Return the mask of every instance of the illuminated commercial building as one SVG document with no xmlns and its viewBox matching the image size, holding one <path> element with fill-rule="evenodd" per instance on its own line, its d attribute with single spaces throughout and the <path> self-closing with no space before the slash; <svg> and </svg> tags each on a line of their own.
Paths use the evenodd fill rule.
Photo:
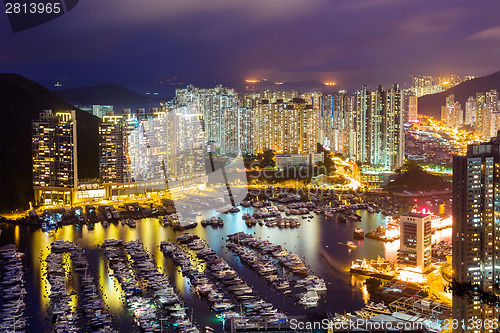
<svg viewBox="0 0 500 333">
<path fill-rule="evenodd" d="M 402 268 L 408 271 L 423 274 L 428 272 L 431 268 L 431 215 L 411 212 L 400 216 L 400 248 L 398 252 L 398 262 Z"/>
<path fill-rule="evenodd" d="M 376 91 L 369 91 L 366 85 L 362 90 L 357 92 L 356 97 L 356 103 L 357 107 L 356 112 L 357 160 L 375 167 L 387 170 L 393 170 L 402 166 L 404 159 L 404 130 L 403 121 L 404 121 L 402 92 L 398 84 L 394 84 L 392 89 L 385 90 L 380 85 Z"/>
<path fill-rule="evenodd" d="M 453 238 L 453 261 L 452 265 L 454 278 L 458 283 L 470 282 L 485 291 L 493 291 L 495 286 L 500 282 L 500 269 L 499 264 L 500 250 L 500 225 L 499 221 L 500 209 L 500 143 L 498 137 L 490 142 L 474 145 L 468 145 L 467 156 L 454 156 L 453 165 Z M 479 318 L 483 323 L 487 320 L 498 319 L 498 307 L 486 305 L 476 295 L 471 301 L 461 297 L 453 296 L 453 317 L 461 323 L 468 323 Z M 476 332 L 493 332 L 481 325 L 481 329 Z"/>
<path fill-rule="evenodd" d="M 33 185 L 36 204 L 71 204 L 75 201 L 78 184 L 77 153 L 77 142 L 76 115 L 75 111 L 59 112 L 54 113 L 50 110 L 45 110 L 40 113 L 39 119 L 32 122 L 32 155 Z"/>
</svg>

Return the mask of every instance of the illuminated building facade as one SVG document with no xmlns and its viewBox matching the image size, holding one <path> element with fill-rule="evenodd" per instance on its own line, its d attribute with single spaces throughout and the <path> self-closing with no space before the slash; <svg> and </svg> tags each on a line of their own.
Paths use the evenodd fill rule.
<svg viewBox="0 0 500 333">
<path fill-rule="evenodd" d="M 128 137 L 129 148 L 128 153 L 130 161 L 131 178 L 136 182 L 164 179 L 171 182 L 181 179 L 192 178 L 205 171 L 205 158 L 206 146 L 203 128 L 203 119 L 201 114 L 192 112 L 186 107 L 166 112 L 159 112 L 152 117 L 140 121 L 139 126 L 130 133 Z"/>
<path fill-rule="evenodd" d="M 190 85 L 185 89 L 178 89 L 174 100 L 176 105 L 181 106 L 192 106 L 203 116 L 206 138 L 206 142 L 212 142 L 217 149 L 217 152 L 223 155 L 237 155 L 250 152 L 244 150 L 251 146 L 247 140 L 251 140 L 251 134 L 243 131 L 249 128 L 245 126 L 241 127 L 241 124 L 249 121 L 241 118 L 248 116 L 247 110 L 240 110 L 238 95 L 233 89 L 227 88 L 220 85 L 211 89 L 201 89 Z"/>
<path fill-rule="evenodd" d="M 400 216 L 400 248 L 398 252 L 398 263 L 407 270 L 422 274 L 427 273 L 431 268 L 431 215 L 411 212 Z"/>
<path fill-rule="evenodd" d="M 356 137 L 356 109 L 354 96 L 343 94 L 335 94 L 331 95 L 322 95 L 319 101 L 320 123 L 320 130 L 318 134 L 318 142 L 322 143 L 324 147 L 334 152 L 338 152 L 348 158 L 355 159 L 357 150 Z"/>
<path fill-rule="evenodd" d="M 289 101 L 299 97 L 297 92 L 292 90 L 293 91 L 276 91 L 264 90 L 259 94 L 259 98 L 262 102 L 262 100 L 266 100 L 270 103 L 275 103 L 279 101 L 279 100 L 284 101 Z"/>
<path fill-rule="evenodd" d="M 71 204 L 75 201 L 78 184 L 77 153 L 77 142 L 76 115 L 75 111 L 58 112 L 54 113 L 50 110 L 45 110 L 40 113 L 39 119 L 32 122 L 32 139 L 33 185 L 36 204 Z"/>
<path fill-rule="evenodd" d="M 459 102 L 454 100 L 456 99 L 453 93 L 446 98 L 446 105 L 441 107 L 441 121 L 445 123 L 449 127 L 456 129 L 463 125 L 464 121 L 464 117 L 462 108 Z"/>
<path fill-rule="evenodd" d="M 484 93 L 482 93 L 478 92 L 477 94 L 476 92 L 476 124 L 475 128 L 476 132 L 480 135 L 482 135 L 484 130 L 485 112 L 485 97 Z"/>
<path fill-rule="evenodd" d="M 380 85 L 376 91 L 369 91 L 366 85 L 356 95 L 356 113 L 357 159 L 363 163 L 386 170 L 393 170 L 402 166 L 404 159 L 404 133 L 403 94 L 398 84 L 394 84 L 392 89 L 385 90 Z"/>
<path fill-rule="evenodd" d="M 489 139 L 496 136 L 496 133 L 499 128 L 498 125 L 499 114 L 498 113 L 498 92 L 495 90 L 491 90 L 485 93 L 485 103 L 483 107 L 483 137 Z"/>
<path fill-rule="evenodd" d="M 99 129 L 99 151 L 100 161 L 99 165 L 100 179 L 102 183 L 121 183 L 125 182 L 125 162 L 124 139 L 124 121 L 123 116 L 107 115 L 102 118 Z"/>
<path fill-rule="evenodd" d="M 461 83 L 474 78 L 474 76 L 461 76 L 453 74 L 448 75 L 440 75 L 436 77 L 425 75 L 418 75 L 412 76 L 413 81 L 413 85 L 411 89 L 416 96 L 418 97 L 429 94 L 433 94 L 441 92 L 451 88 Z"/>
<path fill-rule="evenodd" d="M 454 156 L 453 165 L 453 259 L 452 267 L 455 280 L 460 283 L 471 282 L 483 290 L 492 291 L 495 285 L 500 282 L 500 260 L 500 225 L 499 221 L 500 209 L 500 144 L 498 137 L 490 142 L 468 146 L 467 156 Z M 468 323 L 479 318 L 483 323 L 487 320 L 498 319 L 498 307 L 486 305 L 476 295 L 472 301 L 461 297 L 453 296 L 453 318 Z M 489 332 L 494 330 L 485 329 L 481 329 L 476 332 Z"/>
<path fill-rule="evenodd" d="M 404 102 L 404 106 L 405 122 L 409 123 L 413 123 L 418 121 L 418 97 L 415 95 L 409 92 L 405 92 Z"/>
<path fill-rule="evenodd" d="M 465 109 L 465 115 L 464 124 L 467 125 L 474 125 L 476 120 L 476 102 L 474 97 L 470 96 L 466 102 Z"/>
<path fill-rule="evenodd" d="M 105 116 L 100 126 L 100 172 L 101 182 L 106 185 L 106 197 L 115 197 L 152 192 L 161 192 L 166 190 L 167 186 L 172 189 L 193 183 L 194 179 L 202 177 L 205 173 L 205 160 L 207 147 L 203 127 L 203 116 L 196 112 L 194 108 L 184 107 L 176 108 L 170 105 L 159 110 L 154 108 L 152 113 L 146 113 L 143 109 L 133 113 L 126 109 L 122 116 Z"/>
<path fill-rule="evenodd" d="M 254 151 L 261 153 L 267 150 L 273 150 L 278 154 L 308 154 L 317 152 L 317 138 L 319 123 L 319 114 L 318 109 L 306 104 L 305 100 L 299 98 L 295 98 L 287 103 L 279 100 L 275 103 L 270 103 L 264 101 L 255 108 L 254 131 Z"/>
<path fill-rule="evenodd" d="M 316 165 L 320 162 L 324 162 L 324 155 L 321 151 L 321 153 L 299 154 L 275 154 L 276 169 L 286 169 L 292 167 L 301 166 L 308 167 Z"/>
</svg>

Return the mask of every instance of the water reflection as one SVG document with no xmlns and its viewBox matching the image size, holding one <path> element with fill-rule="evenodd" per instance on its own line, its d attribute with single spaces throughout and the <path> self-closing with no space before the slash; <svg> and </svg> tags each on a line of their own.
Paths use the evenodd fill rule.
<svg viewBox="0 0 500 333">
<path fill-rule="evenodd" d="M 397 260 L 397 250 L 399 249 L 400 245 L 400 240 L 395 240 L 397 241 L 390 242 L 386 242 L 384 245 L 384 257 L 388 260 L 392 262 L 396 262 Z"/>
<path fill-rule="evenodd" d="M 120 284 L 115 278 L 111 276 L 102 254 L 99 254 L 99 259 L 98 280 L 102 296 L 105 302 L 113 315 L 116 315 L 121 313 L 125 310 L 123 302 L 124 293 L 122 289 Z"/>
<path fill-rule="evenodd" d="M 353 240 L 353 231 L 357 226 L 368 232 L 387 222 L 387 217 L 380 214 L 371 214 L 366 211 L 357 211 L 362 217 L 362 222 L 338 223 L 333 220 L 325 221 L 323 217 L 314 215 L 313 220 L 301 219 L 301 227 L 297 229 L 282 229 L 259 226 L 248 228 L 241 217 L 246 212 L 252 212 L 253 208 L 243 208 L 238 213 L 221 215 L 225 223 L 223 228 L 203 227 L 199 226 L 191 231 L 203 239 L 245 279 L 251 283 L 260 294 L 291 315 L 304 314 L 304 309 L 294 303 L 295 299 L 279 296 L 249 268 L 243 265 L 225 247 L 227 234 L 243 231 L 278 244 L 305 259 L 306 263 L 314 273 L 326 279 L 330 286 L 324 302 L 317 311 L 337 312 L 352 311 L 361 308 L 368 299 L 368 294 L 363 284 L 364 278 L 349 275 L 349 267 L 352 261 L 358 258 L 375 259 L 380 256 L 392 261 L 396 261 L 399 242 L 385 243 L 372 239 L 354 240 L 357 248 L 351 249 L 344 244 L 349 240 Z M 111 276 L 103 256 L 97 247 L 106 239 L 120 239 L 127 241 L 137 239 L 143 243 L 145 248 L 153 257 L 156 264 L 171 280 L 173 285 L 185 299 L 188 306 L 193 309 L 196 318 L 214 319 L 207 306 L 190 289 L 190 285 L 170 260 L 165 258 L 159 248 L 160 241 L 172 240 L 182 233 L 160 225 L 159 220 L 150 218 L 138 221 L 136 229 L 114 223 L 106 227 L 99 223 L 91 231 L 86 227 L 65 226 L 52 233 L 45 233 L 40 230 L 33 231 L 24 226 L 2 225 L 3 232 L 0 238 L 0 244 L 13 243 L 30 258 L 26 261 L 31 264 L 26 275 L 30 295 L 39 299 L 33 313 L 45 312 L 48 305 L 49 284 L 45 278 L 46 270 L 45 260 L 51 243 L 61 239 L 73 242 L 84 249 L 105 301 L 114 317 L 128 317 L 123 304 L 123 292 L 115 278 Z M 434 233 L 432 239 L 433 243 L 443 240 L 451 241 L 451 228 Z M 31 326 L 36 328 L 43 319 L 33 314 Z M 200 270 L 205 270 L 205 264 L 199 263 Z M 127 323 L 126 319 L 118 322 Z M 213 211 L 206 216 L 217 213 Z"/>
<path fill-rule="evenodd" d="M 14 237 L 14 243 L 19 250 L 20 233 L 20 226 L 18 225 L 16 225 L 14 231 L 15 237 L 14 235 L 15 239 Z"/>
</svg>

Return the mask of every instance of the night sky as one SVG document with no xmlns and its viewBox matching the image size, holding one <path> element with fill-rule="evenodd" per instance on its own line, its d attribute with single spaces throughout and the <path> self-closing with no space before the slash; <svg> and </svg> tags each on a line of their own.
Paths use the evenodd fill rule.
<svg viewBox="0 0 500 333">
<path fill-rule="evenodd" d="M 266 78 L 273 81 L 300 80 L 336 81 L 339 89 L 355 90 L 365 83 L 371 85 L 409 82 L 409 74 L 437 74 L 451 72 L 464 75 L 484 75 L 500 70 L 500 1 L 418 0 L 177 0 L 80 0 L 79 4 L 67 14 L 40 26 L 13 34 L 5 13 L 0 13 L 0 71 L 19 73 L 46 85 L 62 80 L 67 87 L 116 81 L 140 92 L 150 91 L 155 83 L 178 77 L 178 81 L 205 86 L 213 85 L 215 81 L 228 83 L 241 82 L 246 78 L 257 79 Z"/>
</svg>

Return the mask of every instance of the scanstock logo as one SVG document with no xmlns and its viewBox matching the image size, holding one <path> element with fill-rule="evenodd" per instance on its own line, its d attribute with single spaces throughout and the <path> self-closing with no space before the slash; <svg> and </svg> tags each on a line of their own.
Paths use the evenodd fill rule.
<svg viewBox="0 0 500 333">
<path fill-rule="evenodd" d="M 9 19 L 11 27 L 13 32 L 17 32 L 32 28 L 41 25 L 57 18 L 65 14 L 74 8 L 78 4 L 79 0 L 4 0 L 5 8 L 5 12 Z"/>
</svg>

